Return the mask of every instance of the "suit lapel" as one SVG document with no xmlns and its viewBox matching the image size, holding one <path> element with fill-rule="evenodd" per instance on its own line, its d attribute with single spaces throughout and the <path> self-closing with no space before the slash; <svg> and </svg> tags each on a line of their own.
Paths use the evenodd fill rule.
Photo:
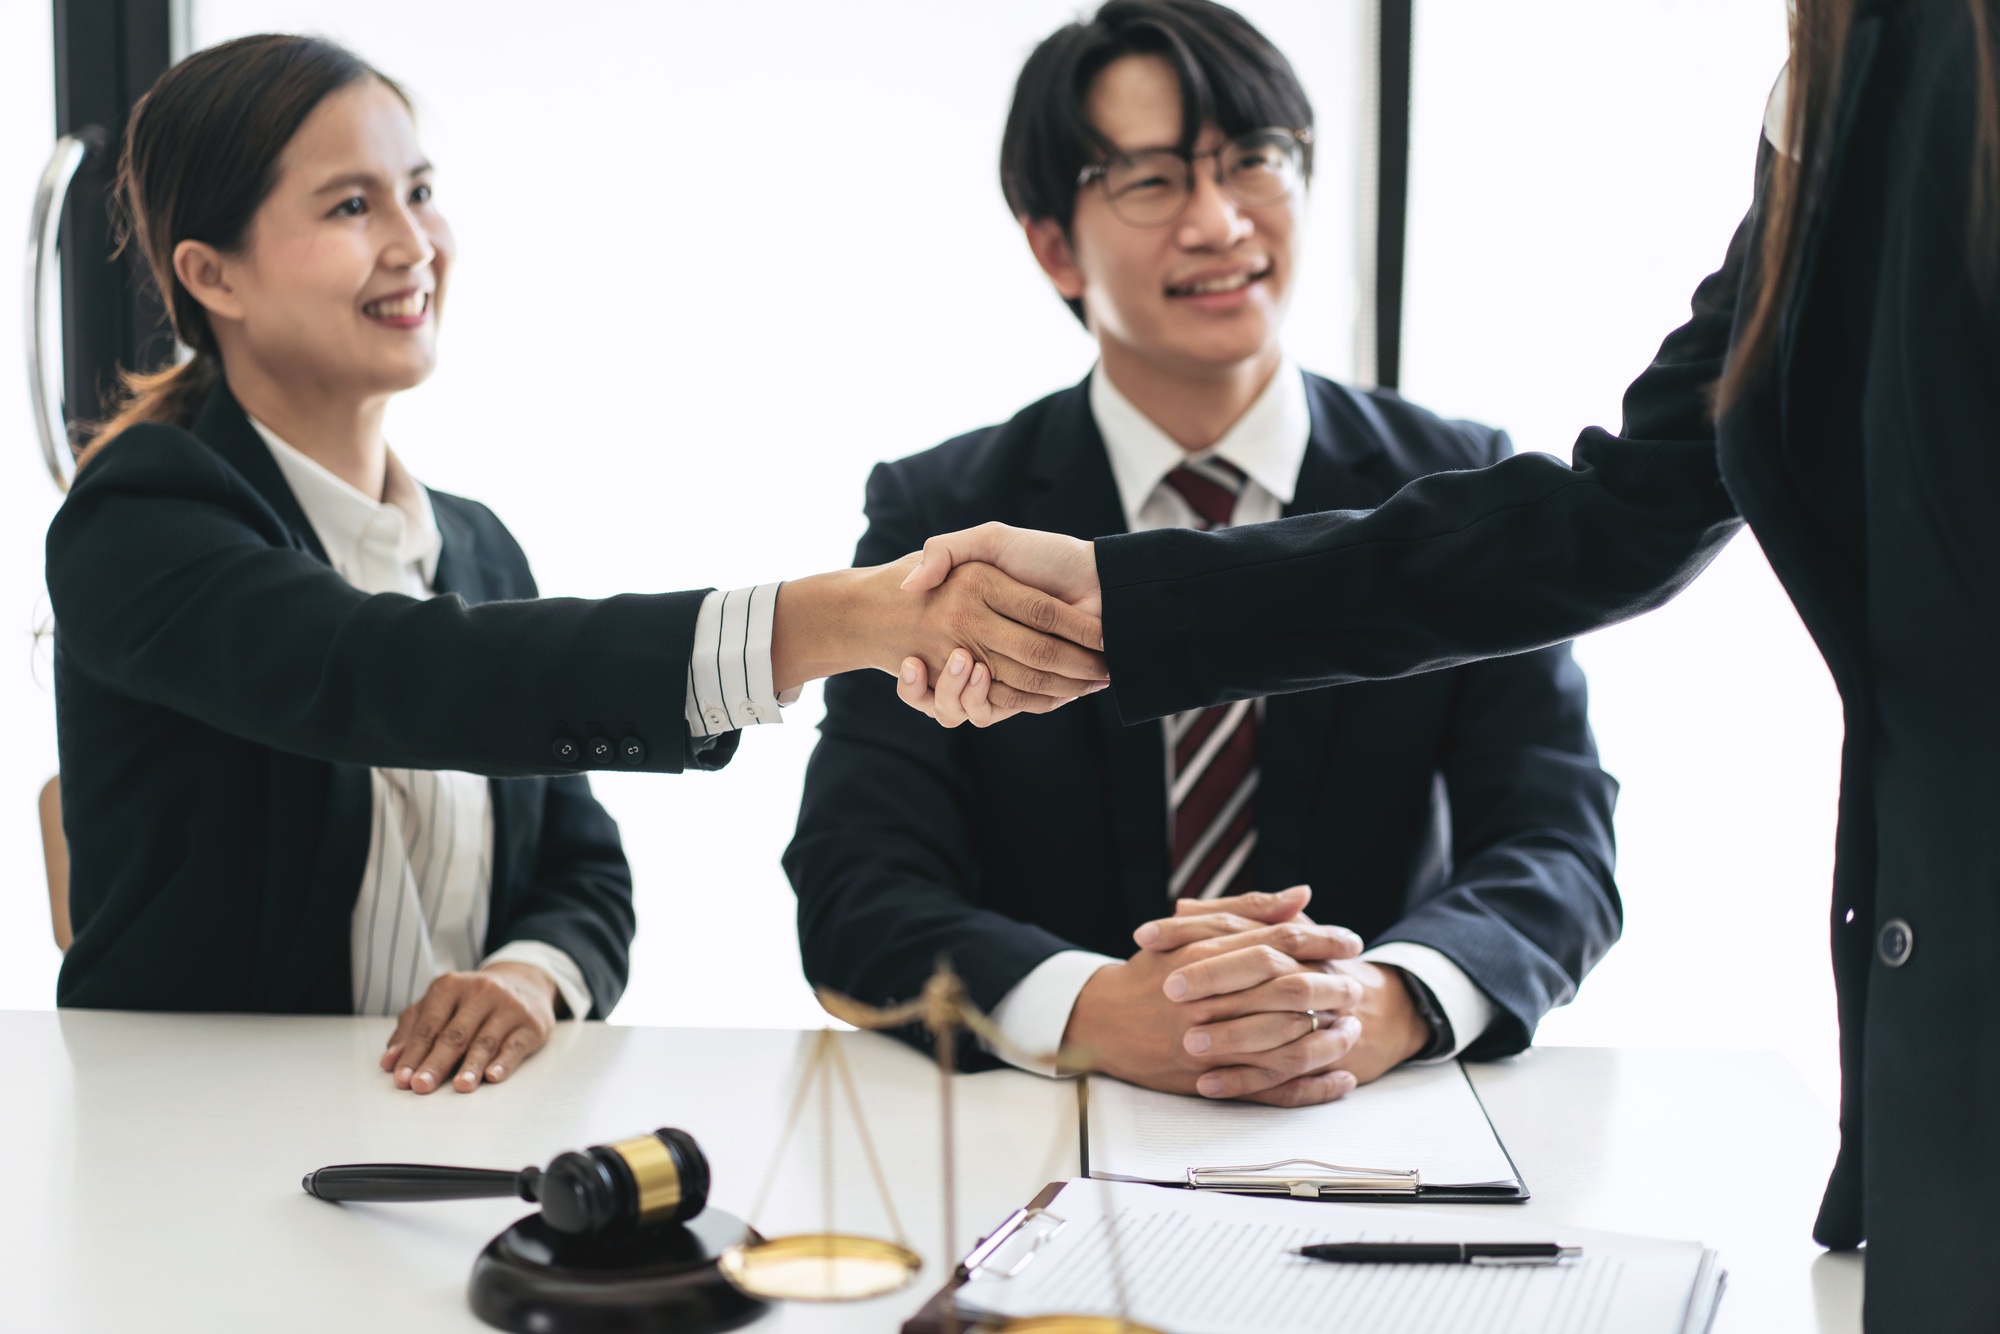
<svg viewBox="0 0 2000 1334">
<path fill-rule="evenodd" d="M 1110 809 L 1127 918 L 1133 926 L 1167 914 L 1168 852 L 1165 762 L 1162 724 L 1157 720 L 1126 728 L 1120 721 L 1110 691 L 1068 706 L 1087 711 L 1104 752 Z M 1038 434 L 1027 475 L 1028 492 L 1020 511 L 1022 525 L 1089 539 L 1125 532 L 1127 525 L 1106 449 L 1088 405 L 1088 378 L 1052 402 L 1049 418 Z"/>
<path fill-rule="evenodd" d="M 319 850 L 305 884 L 271 884 L 259 909 L 258 946 L 253 966 L 253 991 L 261 1008 L 279 1011 L 351 1010 L 350 919 L 362 878 L 373 817 L 372 779 L 366 766 L 321 762 L 281 752 L 274 754 L 268 794 L 271 830 L 302 838 L 317 832 Z M 194 423 L 193 432 L 248 482 L 284 525 L 295 547 L 330 565 L 327 554 L 265 443 L 225 384 L 214 389 Z M 320 809 L 316 817 L 305 814 L 316 803 Z"/>
</svg>

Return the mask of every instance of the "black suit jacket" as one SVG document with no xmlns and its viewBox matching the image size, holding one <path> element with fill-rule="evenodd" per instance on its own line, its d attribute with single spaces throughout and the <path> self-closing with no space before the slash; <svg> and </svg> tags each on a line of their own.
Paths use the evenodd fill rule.
<svg viewBox="0 0 2000 1334">
<path fill-rule="evenodd" d="M 75 937 L 59 975 L 58 1002 L 66 1007 L 351 1013 L 350 924 L 372 826 L 370 766 L 467 770 L 495 777 L 489 950 L 514 939 L 542 940 L 565 950 L 583 971 L 598 1015 L 614 1006 L 625 985 L 633 922 L 630 879 L 615 827 L 577 771 L 594 766 L 674 771 L 725 763 L 736 741 L 691 742 L 682 712 L 699 592 L 586 601 L 539 598 L 523 552 L 494 515 L 476 502 L 431 492 L 442 541 L 434 600 L 361 593 L 335 573 L 270 453 L 226 388 L 216 390 L 190 431 L 151 425 L 130 429 L 84 468 L 47 534 L 47 577 L 57 625 L 55 675 L 64 823 L 71 854 L 70 904 Z"/>
<path fill-rule="evenodd" d="M 1619 935 L 1622 914 L 1612 876 L 1614 782 L 1597 767 L 1582 676 L 1564 646 L 1401 682 L 1281 695 L 1270 700 L 1259 733 L 1257 886 L 1314 885 L 1313 916 L 1351 926 L 1371 942 L 1417 941 L 1451 957 L 1494 1002 L 1498 1017 L 1468 1050 L 1486 1056 L 1517 1052 Z M 823 735 L 809 767 L 796 837 L 784 861 L 798 897 L 802 958 L 811 981 L 878 1004 L 915 996 L 940 954 L 951 957 L 978 1004 L 989 1009 L 1051 953 L 1077 947 L 1127 958 L 1137 924 L 1171 913 L 1163 738 L 1157 721 L 1126 728 L 1106 695 L 990 729 L 945 731 L 899 703 L 889 676 L 855 672 L 829 681 Z M 993 520 L 1090 537 L 1123 531 L 1124 516 L 1084 382 L 1036 403 L 1008 422 L 875 470 L 867 490 L 868 527 L 856 563 L 877 564 L 917 547 L 927 535 Z M 1291 511 L 1374 506 L 1415 475 L 1487 464 L 1509 452 L 1505 435 L 1308 377 L 1312 431 Z"/>
<path fill-rule="evenodd" d="M 1826 659 L 1843 701 L 1846 724 L 1830 931 L 1841 1022 L 1842 1144 L 1815 1231 L 1825 1245 L 1869 1245 L 1865 1320 L 1868 1330 L 1989 1331 L 2000 1327 L 2000 1289 L 1990 1276 L 2000 1197 L 2000 989 L 1992 981 L 2000 944 L 2000 693 L 1993 688 L 2000 641 L 2000 298 L 1982 292 L 1967 268 L 1978 38 L 1956 0 L 1862 1 L 1848 45 L 1830 144 L 1815 170 L 1801 270 L 1781 319 L 1776 355 L 1717 429 L 1706 399 L 1739 330 L 1739 294 L 1756 270 L 1765 180 L 1720 269 L 1697 288 L 1692 315 L 1626 395 L 1622 435 L 1586 431 L 1569 466 L 1528 454 L 1478 473 L 1419 481 L 1370 514 L 1315 516 L 1216 535 L 1141 533 L 1098 544 L 1113 692 L 1129 721 L 1242 695 L 1409 673 L 1558 640 L 1659 605 L 1694 577 L 1747 518 Z M 1991 221 L 1969 246 L 1994 255 Z"/>
</svg>

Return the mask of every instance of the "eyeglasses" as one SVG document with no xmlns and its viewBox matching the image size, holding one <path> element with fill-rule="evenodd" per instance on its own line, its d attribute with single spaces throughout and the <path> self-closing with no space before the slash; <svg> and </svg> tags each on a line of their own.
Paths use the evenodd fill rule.
<svg viewBox="0 0 2000 1334">
<path fill-rule="evenodd" d="M 1191 154 L 1172 150 L 1150 150 L 1134 154 L 1121 154 L 1083 168 L 1076 181 L 1079 189 L 1098 182 L 1114 215 L 1132 226 L 1153 227 L 1169 224 L 1182 213 L 1193 196 L 1195 163 L 1208 158 L 1215 159 L 1217 184 L 1234 200 L 1251 208 L 1283 203 L 1305 175 L 1312 135 L 1309 129 L 1268 128 L 1247 132 L 1208 152 Z"/>
</svg>

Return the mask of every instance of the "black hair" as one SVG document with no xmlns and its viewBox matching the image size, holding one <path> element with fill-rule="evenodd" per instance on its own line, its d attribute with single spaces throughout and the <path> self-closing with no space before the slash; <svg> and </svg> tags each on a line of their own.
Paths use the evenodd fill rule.
<svg viewBox="0 0 2000 1334">
<path fill-rule="evenodd" d="M 1065 25 L 1036 46 L 1019 74 L 1003 137 L 1000 158 L 1001 187 L 1009 208 L 1021 220 L 1055 219 L 1068 237 L 1073 219 L 1081 170 L 1116 150 L 1088 119 L 1086 104 L 1092 83 L 1107 66 L 1128 55 L 1159 55 L 1175 69 L 1182 97 L 1181 151 L 1191 151 L 1206 123 L 1231 136 L 1266 127 L 1310 129 L 1314 121 L 1310 102 L 1285 56 L 1238 12 L 1210 0 L 1107 0 L 1090 19 Z M 1081 301 L 1066 302 L 1080 321 L 1085 319 Z M 1310 144 L 1303 169 L 1310 177 Z"/>
</svg>

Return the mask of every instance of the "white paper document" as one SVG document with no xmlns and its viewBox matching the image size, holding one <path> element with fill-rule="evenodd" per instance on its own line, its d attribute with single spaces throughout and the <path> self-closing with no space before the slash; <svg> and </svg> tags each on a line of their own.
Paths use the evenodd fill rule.
<svg viewBox="0 0 2000 1334">
<path fill-rule="evenodd" d="M 1714 1253 L 1699 1245 L 1528 1223 L 1486 1209 L 1469 1216 L 1376 1205 L 1341 1205 L 1226 1195 L 1104 1181 L 1071 1181 L 994 1268 L 1014 1271 L 1013 1278 L 983 1270 L 958 1290 L 959 1307 L 970 1316 L 1118 1315 L 1172 1334 L 1481 1334 L 1703 1334 L 1720 1296 L 1722 1276 Z M 1304 1244 L 1355 1240 L 1548 1241 L 1583 1247 L 1582 1258 L 1546 1267 L 1486 1267 L 1466 1265 L 1350 1265 L 1308 1260 L 1294 1254 Z"/>
<path fill-rule="evenodd" d="M 1113 1180 L 1187 1184 L 1189 1169 L 1208 1169 L 1308 1159 L 1347 1168 L 1418 1170 L 1422 1186 L 1520 1188 L 1521 1183 L 1459 1063 L 1402 1067 L 1338 1100 L 1316 1106 L 1291 1109 L 1154 1092 L 1096 1075 L 1088 1079 L 1086 1133 L 1090 1175 Z"/>
</svg>

